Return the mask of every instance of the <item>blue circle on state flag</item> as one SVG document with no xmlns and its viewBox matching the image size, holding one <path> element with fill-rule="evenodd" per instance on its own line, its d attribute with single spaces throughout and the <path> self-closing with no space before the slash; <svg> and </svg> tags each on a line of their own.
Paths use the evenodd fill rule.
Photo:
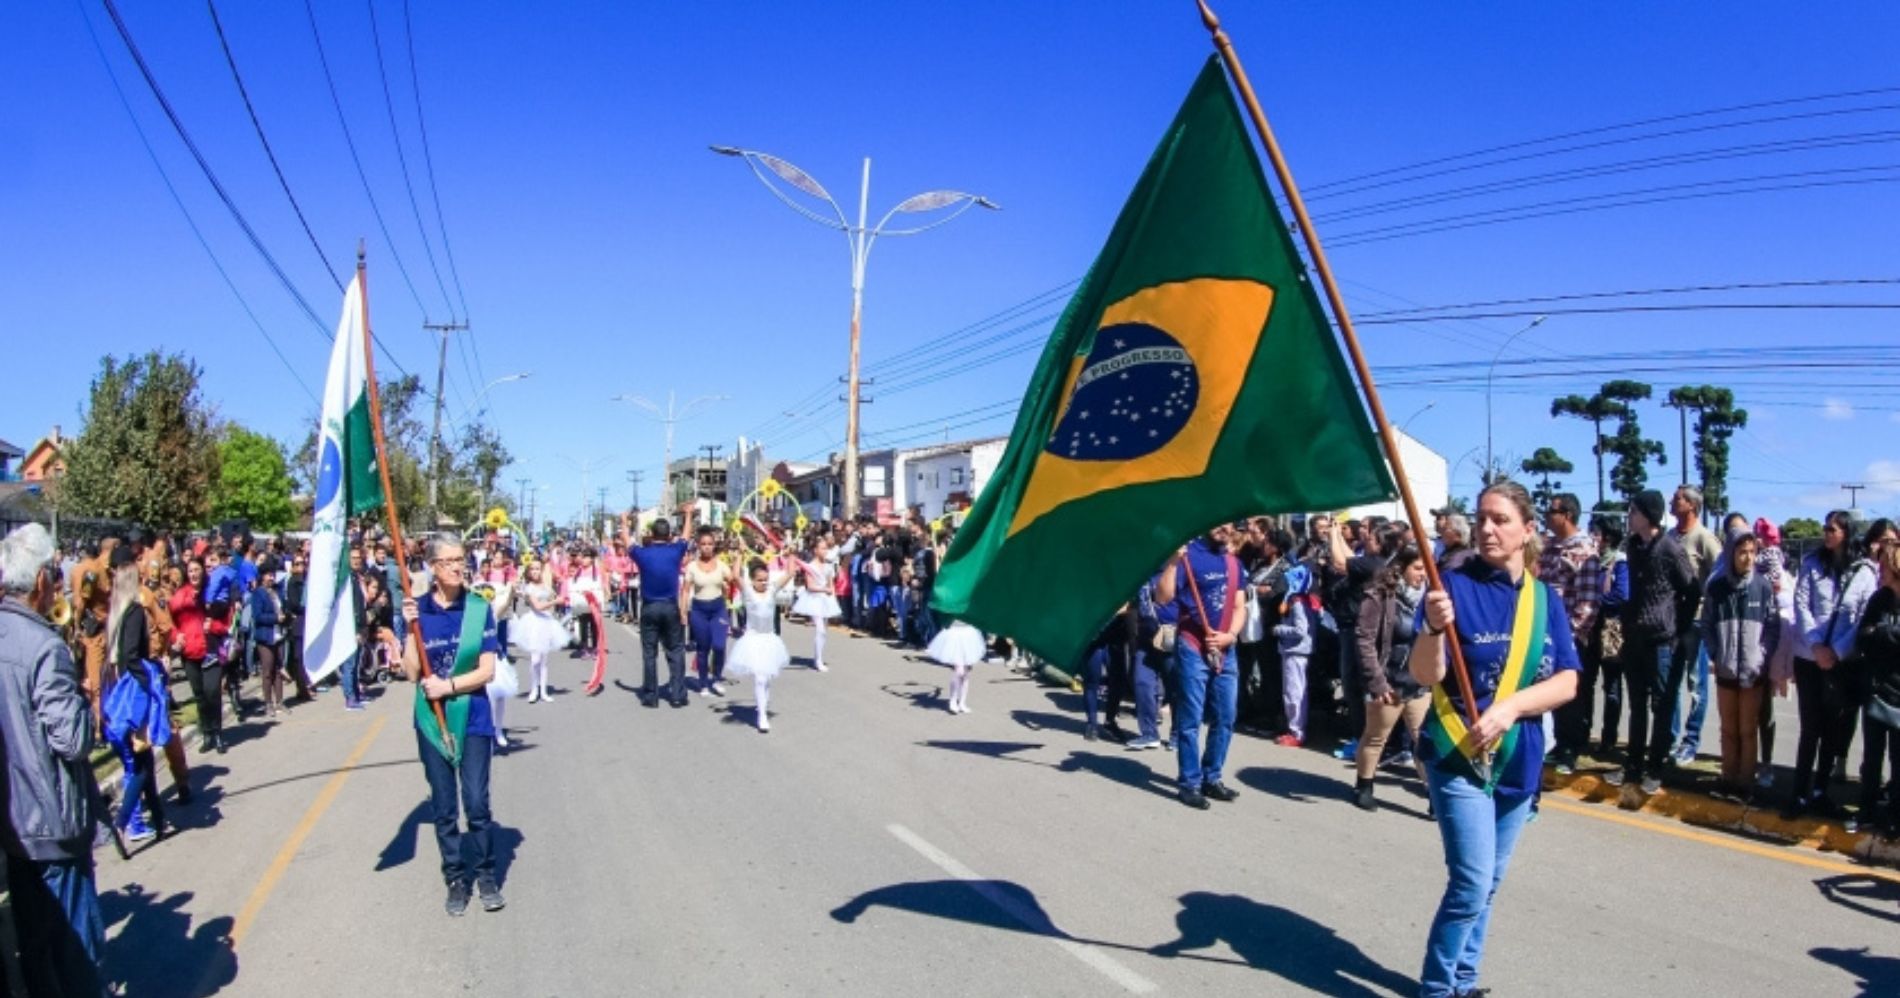
<svg viewBox="0 0 1900 998">
<path fill-rule="evenodd" d="M 336 440 L 332 437 L 325 437 L 322 446 L 314 509 L 320 511 L 336 499 L 342 482 L 341 459 Z"/>
<path fill-rule="evenodd" d="M 1144 457 L 1168 445 L 1191 420 L 1199 397 L 1199 383 L 1192 357 L 1177 339 L 1158 327 L 1142 323 L 1130 323 L 1101 327 L 1072 389 L 1066 410 L 1045 449 L 1051 455 L 1077 461 L 1124 461 Z"/>
</svg>

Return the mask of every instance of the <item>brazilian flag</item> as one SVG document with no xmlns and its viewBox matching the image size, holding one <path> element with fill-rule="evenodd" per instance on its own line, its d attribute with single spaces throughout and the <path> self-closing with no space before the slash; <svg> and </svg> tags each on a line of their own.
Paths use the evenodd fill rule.
<svg viewBox="0 0 1900 998">
<path fill-rule="evenodd" d="M 1052 333 L 1020 409 L 1004 459 L 956 537 L 934 590 L 934 609 L 1011 639 L 1059 665 L 1075 661 L 1102 625 L 1184 540 L 1218 523 L 1253 514 L 1335 509 L 1392 496 L 1393 488 L 1380 448 L 1316 294 L 1271 195 L 1218 56 L 1206 64 L 1128 199 L 1104 247 Z"/>
</svg>

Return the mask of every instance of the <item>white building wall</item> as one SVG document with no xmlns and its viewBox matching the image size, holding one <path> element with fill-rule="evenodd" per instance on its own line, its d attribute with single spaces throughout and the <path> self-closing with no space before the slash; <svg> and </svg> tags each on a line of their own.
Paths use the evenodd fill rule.
<svg viewBox="0 0 1900 998">
<path fill-rule="evenodd" d="M 1450 497 L 1449 468 L 1446 458 L 1417 440 L 1395 430 L 1398 436 L 1400 453 L 1421 516 L 1426 518 L 1425 529 L 1431 531 L 1431 510 L 1447 505 Z M 1403 504 L 1398 498 L 1389 501 L 1356 506 L 1344 512 L 1345 518 L 1364 519 L 1369 516 L 1382 516 L 1394 520 L 1404 520 L 1406 516 Z"/>
</svg>

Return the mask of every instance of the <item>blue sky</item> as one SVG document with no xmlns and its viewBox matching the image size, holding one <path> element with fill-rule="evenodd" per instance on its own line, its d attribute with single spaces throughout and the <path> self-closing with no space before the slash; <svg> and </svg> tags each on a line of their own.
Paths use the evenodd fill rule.
<svg viewBox="0 0 1900 998">
<path fill-rule="evenodd" d="M 843 438 L 842 408 L 811 404 L 843 370 L 849 294 L 845 240 L 787 212 L 713 142 L 783 155 L 853 202 L 863 156 L 872 156 L 872 212 L 935 187 L 977 191 L 1004 205 L 872 252 L 863 347 L 869 367 L 1072 282 L 1087 265 L 1210 46 L 1191 4 L 515 4 L 414 0 L 417 71 L 442 210 L 474 337 L 450 354 L 449 420 L 458 421 L 485 380 L 533 371 L 487 394 L 487 409 L 519 460 L 504 476 L 539 483 L 541 508 L 563 516 L 581 504 L 581 462 L 624 504 L 626 468 L 658 480 L 662 430 L 611 395 L 730 395 L 678 428 L 678 452 L 753 431 L 777 458 L 820 457 Z M 1694 133 L 1550 155 L 1322 199 L 1327 182 L 1566 132 L 1722 107 L 1900 86 L 1891 53 L 1900 15 L 1891 5 L 1535 5 L 1239 4 L 1221 10 L 1313 207 L 1355 312 L 1533 296 L 1725 283 L 1900 277 L 1900 183 L 1899 158 L 1900 92 L 1792 104 L 1598 136 L 1711 125 Z M 163 348 L 195 355 L 220 413 L 296 444 L 315 413 L 303 386 L 320 389 L 327 343 L 246 242 L 159 111 L 98 3 L 9 4 L 0 70 L 0 189 L 9 358 L 23 358 L 0 413 L 0 436 L 28 445 L 56 421 L 71 429 L 100 355 Z M 424 172 L 400 2 L 376 0 L 390 89 L 424 227 L 409 208 L 363 4 L 317 2 L 315 13 L 365 172 L 416 293 L 406 287 L 350 162 L 301 2 L 222 3 L 224 27 L 278 158 L 330 260 L 346 267 L 359 236 L 368 241 L 374 327 L 405 369 L 433 374 L 434 347 L 420 323 L 462 313 Z M 1681 351 L 1896 344 L 1894 311 L 1785 310 L 1555 316 L 1504 354 L 1507 361 L 1676 350 L 1643 377 L 1655 384 L 1732 383 L 1754 418 L 1735 442 L 1731 485 L 1741 510 L 1786 518 L 1844 502 L 1839 482 L 1869 482 L 1861 505 L 1900 513 L 1900 384 L 1891 350 L 1824 352 L 1864 368 L 1783 369 L 1785 354 L 1733 371 Z M 122 0 L 121 12 L 168 96 L 233 199 L 327 327 L 341 302 L 263 158 L 203 7 Z M 1019 397 L 1054 302 L 887 372 L 865 413 L 867 442 L 1008 432 L 1005 401 Z M 1549 397 L 1620 375 L 1608 361 L 1586 375 L 1501 380 L 1495 397 L 1497 450 L 1518 457 L 1551 445 L 1579 465 L 1570 486 L 1594 499 L 1586 426 L 1548 418 Z M 1824 181 L 1835 184 L 1581 212 L 1353 244 L 1348 236 L 1391 224 L 1663 187 L 1708 190 Z M 1394 419 L 1455 461 L 1484 439 L 1482 367 L 1455 386 L 1404 385 L 1399 373 L 1385 396 Z M 1374 367 L 1488 360 L 1527 318 L 1365 327 Z M 1473 184 L 1680 154 L 1689 162 L 1509 190 L 1367 217 L 1328 220 L 1328 213 Z M 279 362 L 199 246 L 135 133 L 86 30 L 89 21 L 190 216 L 290 364 Z M 1900 286 L 1715 293 L 1642 302 L 1895 302 Z M 1644 424 L 1672 453 L 1651 481 L 1675 481 L 1675 413 L 1651 405 Z M 1708 159 L 1701 154 L 1773 142 L 1808 144 L 1799 151 Z M 1478 465 L 1467 456 L 1453 475 L 1468 490 Z M 443 275 L 444 295 L 424 253 L 424 228 Z"/>
</svg>

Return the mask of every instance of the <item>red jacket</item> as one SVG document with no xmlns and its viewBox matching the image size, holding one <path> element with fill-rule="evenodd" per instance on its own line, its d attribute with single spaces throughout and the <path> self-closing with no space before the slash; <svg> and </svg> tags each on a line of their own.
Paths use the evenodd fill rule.
<svg viewBox="0 0 1900 998">
<path fill-rule="evenodd" d="M 188 583 L 175 590 L 167 604 L 174 623 L 174 641 L 180 646 L 182 657 L 195 662 L 203 660 L 207 653 L 205 627 L 206 615 L 204 609 L 199 603 L 199 592 Z"/>
</svg>

